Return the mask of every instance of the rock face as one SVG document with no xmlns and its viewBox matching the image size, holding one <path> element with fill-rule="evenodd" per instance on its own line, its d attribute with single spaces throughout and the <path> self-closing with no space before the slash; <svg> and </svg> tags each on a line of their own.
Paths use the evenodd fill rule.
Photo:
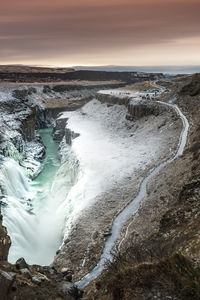
<svg viewBox="0 0 200 300">
<path fill-rule="evenodd" d="M 200 94 L 200 75 L 199 73 L 194 75 L 191 78 L 189 83 L 183 87 L 182 88 L 180 92 L 180 94 L 184 96 L 188 95 L 194 97 L 192 96 L 196 96 Z"/>
<path fill-rule="evenodd" d="M 59 142 L 61 142 L 64 136 L 67 144 L 70 145 L 72 144 L 72 140 L 79 136 L 79 134 L 74 132 L 67 128 L 66 129 L 67 121 L 68 119 L 64 117 L 61 116 L 60 118 L 56 119 L 56 124 L 53 129 L 53 139 Z"/>
<path fill-rule="evenodd" d="M 72 140 L 79 136 L 79 134 L 74 132 L 74 131 L 71 130 L 67 128 L 65 128 L 65 139 L 67 144 L 70 145 L 72 144 Z"/>
<path fill-rule="evenodd" d="M 134 101 L 131 97 L 121 96 L 123 97 L 118 97 L 114 95 L 110 94 L 106 94 L 99 92 L 96 97 L 99 100 L 103 103 L 108 103 L 112 105 L 117 104 L 126 106 L 128 110 L 128 113 L 127 118 L 134 120 L 139 119 L 146 116 L 153 115 L 157 116 L 162 113 L 168 111 L 166 110 L 170 110 L 164 106 L 154 102 L 153 100 L 146 100 L 138 99 Z"/>
<path fill-rule="evenodd" d="M 56 123 L 53 129 L 53 136 L 54 140 L 59 141 L 57 142 L 61 142 L 65 134 L 65 129 L 67 121 L 67 118 L 57 118 L 56 121 Z"/>
<path fill-rule="evenodd" d="M 33 112 L 22 121 L 22 126 L 25 137 L 26 140 L 28 141 L 32 141 L 35 137 L 36 122 L 35 117 L 35 110 L 34 108 Z"/>
<path fill-rule="evenodd" d="M 4 263 L 6 262 L 8 257 L 8 253 L 11 243 L 10 238 L 7 234 L 7 230 L 6 229 L 2 224 L 2 217 L 0 213 L 0 264 Z"/>
<path fill-rule="evenodd" d="M 4 300 L 19 299 L 21 300 L 26 299 L 34 300 L 35 299 L 39 299 L 43 300 L 50 299 L 54 300 L 57 299 L 73 300 L 82 298 L 82 291 L 76 288 L 76 286 L 71 282 L 66 280 L 62 274 L 53 269 L 46 267 L 43 268 L 38 266 L 33 266 L 35 267 L 28 266 L 28 268 L 18 270 L 15 265 L 4 265 L 0 267 L 0 299 Z"/>
</svg>

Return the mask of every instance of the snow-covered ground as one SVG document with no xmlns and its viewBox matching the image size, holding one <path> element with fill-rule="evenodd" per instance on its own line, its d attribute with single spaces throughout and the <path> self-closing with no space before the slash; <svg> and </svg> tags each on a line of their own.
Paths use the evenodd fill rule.
<svg viewBox="0 0 200 300">
<path fill-rule="evenodd" d="M 166 131 L 158 130 L 158 123 L 161 121 L 156 121 L 149 126 L 142 121 L 135 124 L 126 119 L 127 109 L 124 105 L 116 105 L 110 106 L 105 103 L 103 104 L 97 100 L 92 100 L 79 111 L 67 112 L 63 113 L 60 118 L 68 118 L 67 129 L 80 134 L 79 136 L 72 140 L 72 144 L 71 149 L 75 155 L 79 162 L 80 173 L 77 182 L 72 188 L 67 196 L 66 203 L 70 203 L 72 213 L 66 224 L 68 229 L 70 223 L 75 220 L 83 209 L 93 204 L 98 197 L 116 186 L 118 186 L 125 180 L 130 177 L 137 176 L 138 172 L 142 172 L 149 165 L 156 161 L 163 153 L 165 145 L 164 146 L 163 135 Z"/>
<path fill-rule="evenodd" d="M 150 99 L 154 97 L 159 94 L 158 93 L 156 90 L 152 91 L 144 91 L 130 90 L 123 88 L 125 89 L 117 89 L 113 90 L 113 89 L 104 90 L 100 90 L 99 89 L 98 94 L 104 95 L 108 95 L 123 99 L 124 98 L 129 98 L 138 100 L 142 100 L 144 97 L 145 99 L 148 98 Z"/>
</svg>

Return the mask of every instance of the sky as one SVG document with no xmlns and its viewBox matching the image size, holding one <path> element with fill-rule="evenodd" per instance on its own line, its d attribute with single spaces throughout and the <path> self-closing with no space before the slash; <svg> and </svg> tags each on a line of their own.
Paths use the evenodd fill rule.
<svg viewBox="0 0 200 300">
<path fill-rule="evenodd" d="M 73 0 L 0 0 L 0 64 L 24 64 L 66 67 L 77 65 L 102 65 L 149 66 L 172 65 L 200 65 L 200 0 Z"/>
</svg>

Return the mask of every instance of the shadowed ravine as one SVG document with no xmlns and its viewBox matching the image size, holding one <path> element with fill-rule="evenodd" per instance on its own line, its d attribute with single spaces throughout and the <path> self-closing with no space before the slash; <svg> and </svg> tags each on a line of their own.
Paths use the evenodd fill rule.
<svg viewBox="0 0 200 300">
<path fill-rule="evenodd" d="M 137 195 L 117 216 L 114 220 L 112 226 L 112 234 L 108 238 L 105 243 L 103 251 L 101 255 L 100 259 L 95 267 L 86 275 L 79 281 L 75 283 L 79 288 L 83 288 L 87 285 L 93 280 L 95 279 L 101 274 L 105 267 L 105 263 L 113 260 L 113 256 L 112 252 L 121 233 L 124 226 L 130 218 L 132 216 L 136 213 L 140 206 L 141 201 L 147 196 L 147 185 L 150 179 L 154 176 L 159 173 L 162 168 L 171 163 L 176 159 L 182 155 L 187 141 L 187 137 L 189 128 L 189 124 L 187 119 L 181 111 L 177 105 L 167 103 L 158 101 L 158 103 L 169 106 L 175 110 L 177 114 L 181 119 L 183 124 L 183 129 L 180 138 L 178 149 L 176 153 L 173 157 L 162 163 L 150 172 L 143 180 L 140 186 L 139 191 Z M 125 234 L 124 238 L 120 241 L 119 248 L 126 236 Z"/>
</svg>

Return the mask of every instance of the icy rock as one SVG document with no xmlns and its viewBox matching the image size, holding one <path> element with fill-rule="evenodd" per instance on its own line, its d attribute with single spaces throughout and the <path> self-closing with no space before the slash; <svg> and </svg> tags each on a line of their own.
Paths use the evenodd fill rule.
<svg viewBox="0 0 200 300">
<path fill-rule="evenodd" d="M 13 275 L 16 273 L 7 272 L 0 269 L 0 274 L 7 280 L 12 281 L 15 276 Z"/>
<path fill-rule="evenodd" d="M 32 279 L 33 282 L 37 284 L 41 284 L 41 279 L 37 276 L 33 276 Z"/>
</svg>

